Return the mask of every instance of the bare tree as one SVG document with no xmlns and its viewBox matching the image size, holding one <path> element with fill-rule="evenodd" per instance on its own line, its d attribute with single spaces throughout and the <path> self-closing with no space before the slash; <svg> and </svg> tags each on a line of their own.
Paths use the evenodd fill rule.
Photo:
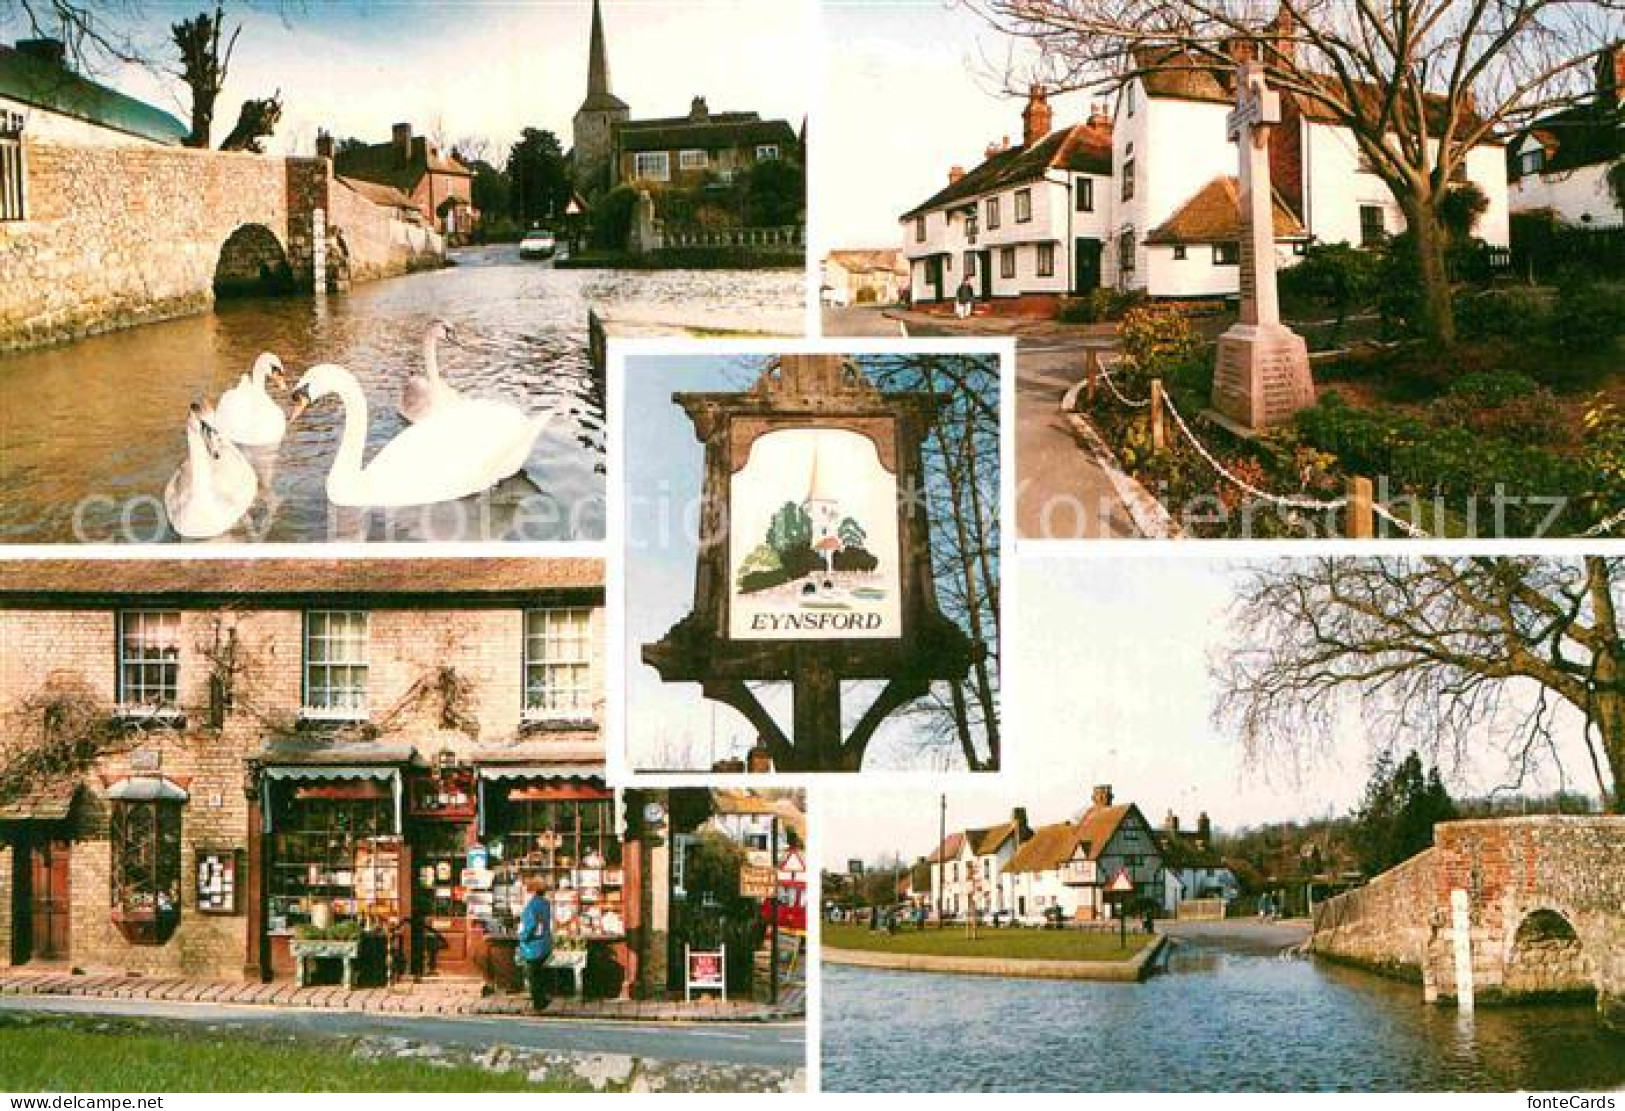
<svg viewBox="0 0 1625 1111">
<path fill-rule="evenodd" d="M 185 145 L 204 149 L 210 147 L 215 105 L 226 80 L 232 55 L 242 30 L 241 23 L 234 27 L 222 53 L 221 38 L 224 20 L 223 5 L 218 3 L 212 17 L 207 11 L 172 25 L 170 34 L 181 56 L 181 67 L 177 74 L 191 92 L 191 131 Z"/>
<path fill-rule="evenodd" d="M 964 0 L 1000 31 L 1035 42 L 1046 73 L 1057 88 L 1119 88 L 1150 75 L 1175 71 L 1216 79 L 1226 89 L 1239 56 L 1260 61 L 1270 82 L 1307 114 L 1348 128 L 1368 169 L 1383 181 L 1406 217 L 1423 292 L 1419 321 L 1428 337 L 1447 344 L 1456 336 L 1439 207 L 1459 179 L 1469 152 L 1482 143 L 1506 136 L 1544 114 L 1585 98 L 1589 69 L 1596 52 L 1620 39 L 1621 0 Z"/>
<path fill-rule="evenodd" d="M 1000 767 L 999 680 L 1000 604 L 998 493 L 999 454 L 998 375 L 996 363 L 984 356 L 914 355 L 862 357 L 863 368 L 876 385 L 887 392 L 925 389 L 947 399 L 922 450 L 927 502 L 932 524 L 931 555 L 938 602 L 944 614 L 961 625 L 974 643 L 984 647 L 965 679 L 933 684 L 930 696 L 902 712 L 914 718 L 928 743 L 956 745 L 969 770 L 995 770 Z"/>
<path fill-rule="evenodd" d="M 1387 748 L 1412 747 L 1459 763 L 1500 744 L 1512 767 L 1512 788 L 1545 759 L 1561 764 L 1555 719 L 1564 704 L 1579 710 L 1584 720 L 1583 740 L 1600 796 L 1612 811 L 1625 814 L 1625 632 L 1619 613 L 1625 602 L 1625 558 L 1591 556 L 1580 558 L 1326 558 L 1312 561 L 1275 561 L 1251 570 L 1232 614 L 1238 641 L 1214 667 L 1223 691 L 1214 718 L 1237 727 L 1253 763 L 1308 759 L 1330 738 L 1347 696 L 1356 696 L 1376 740 Z"/>
<path fill-rule="evenodd" d="M 57 38 L 63 42 L 69 54 L 82 66 L 93 68 L 98 64 L 108 62 L 146 64 L 148 51 L 134 29 L 145 9 L 144 0 L 0 0 L 0 23 L 22 26 L 33 36 Z"/>
</svg>

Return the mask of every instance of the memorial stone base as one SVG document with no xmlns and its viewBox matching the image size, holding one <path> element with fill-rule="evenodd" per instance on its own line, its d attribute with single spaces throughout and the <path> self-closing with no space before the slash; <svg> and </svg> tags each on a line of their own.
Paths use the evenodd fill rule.
<svg viewBox="0 0 1625 1111">
<path fill-rule="evenodd" d="M 1214 411 L 1225 420 L 1250 431 L 1287 423 L 1298 411 L 1316 403 L 1305 340 L 1285 326 L 1235 324 L 1219 338 L 1212 399 Z"/>
</svg>

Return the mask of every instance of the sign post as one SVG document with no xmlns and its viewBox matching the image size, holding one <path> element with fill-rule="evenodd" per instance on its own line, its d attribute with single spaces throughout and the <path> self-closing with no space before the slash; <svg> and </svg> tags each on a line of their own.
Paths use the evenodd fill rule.
<svg viewBox="0 0 1625 1111">
<path fill-rule="evenodd" d="M 723 1002 L 727 999 L 726 978 L 726 945 L 722 944 L 717 950 L 697 951 L 685 945 L 685 1001 L 692 1002 L 695 991 L 718 991 Z"/>
<path fill-rule="evenodd" d="M 930 393 L 882 394 L 849 360 L 837 355 L 784 355 L 770 363 L 752 389 L 737 393 L 675 394 L 705 447 L 704 489 L 692 611 L 656 643 L 644 645 L 642 658 L 668 682 L 698 682 L 705 698 L 731 706 L 756 728 L 778 772 L 857 771 L 872 733 L 891 712 L 928 693 L 932 680 L 963 678 L 978 652 L 963 631 L 939 612 L 932 575 L 922 447 L 942 398 Z M 883 680 L 883 689 L 849 732 L 843 732 L 840 685 L 843 680 Z M 785 681 L 792 685 L 792 726 L 787 732 L 767 711 L 749 685 L 753 681 Z"/>
<path fill-rule="evenodd" d="M 1288 421 L 1299 410 L 1315 403 L 1305 340 L 1280 322 L 1276 279 L 1274 199 L 1269 160 L 1269 131 L 1282 120 L 1279 95 L 1268 87 L 1262 66 L 1251 60 L 1237 69 L 1235 109 L 1226 117 L 1230 140 L 1237 144 L 1239 161 L 1240 271 L 1240 320 L 1219 338 L 1211 404 L 1220 418 L 1245 432 Z"/>
<path fill-rule="evenodd" d="M 1125 869 L 1121 869 L 1106 886 L 1105 893 L 1106 900 L 1114 907 L 1119 923 L 1120 948 L 1126 948 L 1126 927 L 1127 923 L 1126 906 L 1127 901 L 1132 895 L 1135 889 L 1134 882 Z"/>
</svg>

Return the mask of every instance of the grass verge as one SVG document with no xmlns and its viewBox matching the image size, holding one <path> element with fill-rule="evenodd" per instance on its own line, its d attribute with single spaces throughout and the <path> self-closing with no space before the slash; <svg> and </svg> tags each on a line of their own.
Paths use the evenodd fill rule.
<svg viewBox="0 0 1625 1111">
<path fill-rule="evenodd" d="M 1014 928 L 994 929 L 983 926 L 974 939 L 968 937 L 963 926 L 888 934 L 845 923 L 825 923 L 821 942 L 828 947 L 854 950 L 951 957 L 977 957 L 1008 960 L 1125 961 L 1134 957 L 1151 941 L 1153 936 L 1130 931 L 1122 948 L 1117 931 Z"/>
<path fill-rule="evenodd" d="M 0 1090 L 15 1092 L 525 1092 L 569 1090 L 555 1086 L 530 1084 L 522 1071 L 500 1072 L 467 1066 L 438 1066 L 412 1060 L 363 1060 L 352 1057 L 347 1040 L 237 1034 L 221 1029 L 144 1032 L 135 1022 L 0 1016 Z"/>
</svg>

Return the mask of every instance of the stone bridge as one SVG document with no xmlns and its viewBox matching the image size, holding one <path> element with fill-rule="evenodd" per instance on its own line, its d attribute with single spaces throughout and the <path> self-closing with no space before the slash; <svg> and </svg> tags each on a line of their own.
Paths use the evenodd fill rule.
<svg viewBox="0 0 1625 1111">
<path fill-rule="evenodd" d="M 1422 983 L 1425 999 L 1471 1008 L 1475 1003 L 1544 998 L 1595 998 L 1604 1023 L 1625 1028 L 1625 817 L 1543 816 L 1447 822 L 1435 827 L 1435 846 L 1373 879 L 1369 885 L 1330 899 L 1315 909 L 1310 952 Z"/>
<path fill-rule="evenodd" d="M 444 262 L 444 241 L 430 228 L 402 219 L 399 210 L 372 203 L 333 174 L 329 160 L 159 147 L 97 147 L 30 141 L 24 147 L 26 201 L 23 221 L 0 223 L 0 350 L 45 344 L 204 310 L 219 296 L 242 293 L 305 291 L 342 284 L 343 280 L 379 277 Z"/>
</svg>

